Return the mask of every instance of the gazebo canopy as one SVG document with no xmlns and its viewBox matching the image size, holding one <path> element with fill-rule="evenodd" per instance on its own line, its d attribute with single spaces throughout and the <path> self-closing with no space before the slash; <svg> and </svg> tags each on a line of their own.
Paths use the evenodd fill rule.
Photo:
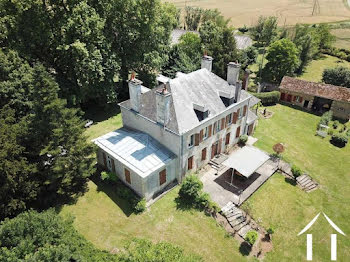
<svg viewBox="0 0 350 262">
<path fill-rule="evenodd" d="M 225 166 L 232 168 L 237 171 L 243 176 L 247 178 L 248 178 L 260 167 L 270 158 L 266 153 L 252 146 L 246 146 L 232 153 L 229 157 L 223 164 Z"/>
</svg>

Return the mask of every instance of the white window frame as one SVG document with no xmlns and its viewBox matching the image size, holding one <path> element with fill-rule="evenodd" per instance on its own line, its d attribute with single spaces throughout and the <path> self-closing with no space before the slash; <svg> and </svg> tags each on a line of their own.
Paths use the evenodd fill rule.
<svg viewBox="0 0 350 262">
<path fill-rule="evenodd" d="M 194 145 L 195 136 L 193 133 L 189 138 L 188 148 L 192 148 Z"/>
<path fill-rule="evenodd" d="M 216 129 L 216 133 L 220 132 L 221 130 L 221 120 L 220 120 L 218 121 L 217 122 Z"/>
<path fill-rule="evenodd" d="M 242 109 L 241 107 L 239 111 L 239 115 L 238 119 L 242 119 L 243 117 L 243 113 L 244 107 L 242 107 Z"/>
<path fill-rule="evenodd" d="M 109 171 L 112 171 L 112 160 L 110 156 L 108 154 L 107 157 L 107 167 Z"/>
<path fill-rule="evenodd" d="M 296 102 L 299 103 L 300 103 L 301 97 L 300 96 L 296 96 Z"/>
<path fill-rule="evenodd" d="M 228 121 L 228 125 L 231 125 L 233 121 L 232 122 L 233 118 L 232 120 L 232 114 L 231 113 L 227 116 L 229 117 Z"/>
<path fill-rule="evenodd" d="M 203 140 L 206 140 L 208 138 L 209 132 L 209 127 L 208 126 L 204 128 L 203 131 Z"/>
</svg>

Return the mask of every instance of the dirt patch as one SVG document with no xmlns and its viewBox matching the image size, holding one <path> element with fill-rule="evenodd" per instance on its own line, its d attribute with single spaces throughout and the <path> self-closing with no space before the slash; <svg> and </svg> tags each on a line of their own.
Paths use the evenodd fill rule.
<svg viewBox="0 0 350 262">
<path fill-rule="evenodd" d="M 251 219 L 250 226 L 251 224 L 252 229 L 256 230 L 258 234 L 258 238 L 255 244 L 252 246 L 245 241 L 242 237 L 237 234 L 228 222 L 225 216 L 224 216 L 219 213 L 217 213 L 214 217 L 219 225 L 225 229 L 229 236 L 233 237 L 240 243 L 239 252 L 244 256 L 251 257 L 255 257 L 259 259 L 263 259 L 268 252 L 272 251 L 273 245 L 270 238 L 265 229 L 259 226 L 255 221 Z"/>
<path fill-rule="evenodd" d="M 261 118 L 268 119 L 272 117 L 274 113 L 274 112 L 266 110 L 267 109 L 262 109 L 264 110 L 259 110 L 259 111 L 258 113 Z"/>
</svg>

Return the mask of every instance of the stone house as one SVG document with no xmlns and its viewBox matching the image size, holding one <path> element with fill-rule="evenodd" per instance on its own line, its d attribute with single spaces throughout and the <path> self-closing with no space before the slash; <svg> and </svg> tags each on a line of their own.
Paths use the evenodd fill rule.
<svg viewBox="0 0 350 262">
<path fill-rule="evenodd" d="M 311 82 L 286 76 L 282 80 L 279 88 L 281 93 L 280 100 L 304 108 L 304 109 L 321 113 L 330 110 L 332 111 L 334 116 L 341 119 L 348 120 L 350 119 L 350 89 L 348 88 L 331 85 L 327 84 Z"/>
<path fill-rule="evenodd" d="M 187 173 L 191 173 L 204 166 L 213 158 L 231 147 L 238 142 L 239 137 L 244 134 L 249 134 L 253 132 L 257 116 L 249 109 L 260 101 L 242 89 L 242 83 L 238 79 L 241 65 L 234 63 L 229 63 L 227 71 L 227 81 L 217 76 L 211 72 L 213 59 L 206 55 L 202 59 L 201 69 L 188 74 L 178 73 L 175 79 L 169 79 L 163 76 L 157 77 L 159 86 L 151 90 L 144 88 L 141 81 L 133 77 L 129 82 L 130 99 L 120 103 L 123 123 L 124 127 L 94 140 L 99 148 L 97 162 L 116 174 L 139 195 L 149 200 L 164 190 L 171 183 L 175 181 L 180 182 Z"/>
</svg>

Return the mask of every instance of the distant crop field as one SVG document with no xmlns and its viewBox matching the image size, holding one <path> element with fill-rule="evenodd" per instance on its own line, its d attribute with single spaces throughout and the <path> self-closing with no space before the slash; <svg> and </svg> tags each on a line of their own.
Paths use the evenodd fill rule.
<svg viewBox="0 0 350 262">
<path fill-rule="evenodd" d="M 339 48 L 350 49 L 350 28 L 341 28 L 337 29 L 333 29 L 332 28 L 331 33 L 336 36 L 336 41 L 334 45 Z"/>
<path fill-rule="evenodd" d="M 245 25 L 250 26 L 254 24 L 260 15 L 269 16 L 277 16 L 279 19 L 279 24 L 293 25 L 297 23 L 309 23 L 334 22 L 350 19 L 350 11 L 349 4 L 350 0 L 318 0 L 314 15 L 312 16 L 315 0 L 234 0 L 162 0 L 164 1 L 173 3 L 178 7 L 183 8 L 187 5 L 201 7 L 207 9 L 219 9 L 225 17 L 230 18 L 233 26 L 241 26 Z"/>
</svg>

